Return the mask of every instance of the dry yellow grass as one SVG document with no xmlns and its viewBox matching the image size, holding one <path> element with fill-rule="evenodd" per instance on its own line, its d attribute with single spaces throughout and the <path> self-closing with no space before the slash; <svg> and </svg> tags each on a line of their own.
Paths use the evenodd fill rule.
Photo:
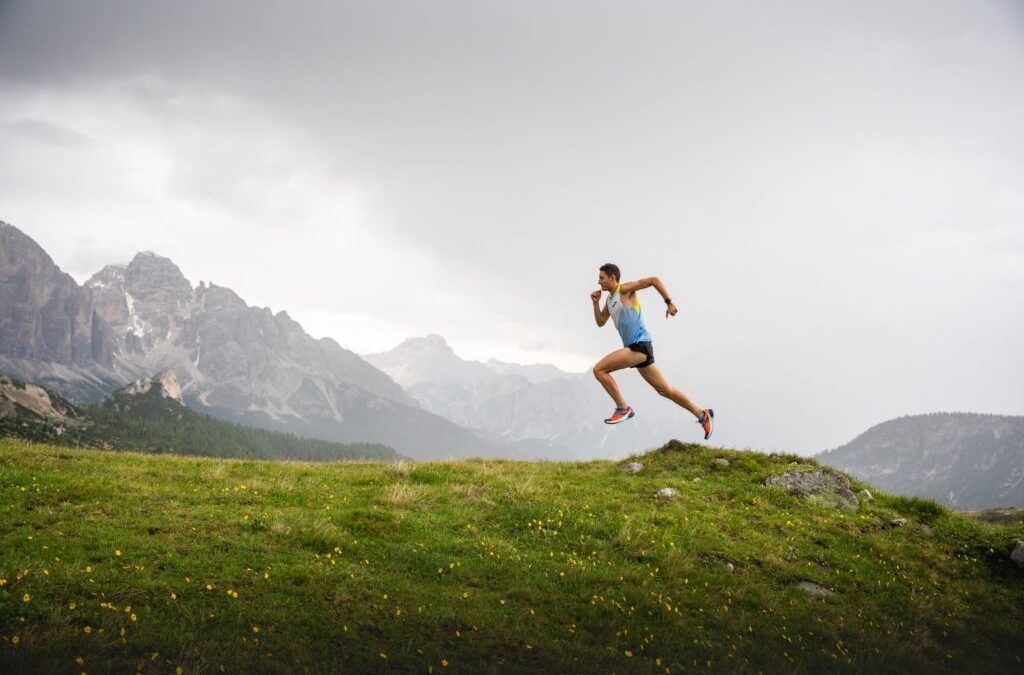
<svg viewBox="0 0 1024 675">
<path fill-rule="evenodd" d="M 423 501 L 427 493 L 427 486 L 415 485 L 411 485 L 407 483 L 393 483 L 384 487 L 379 496 L 378 501 L 387 506 L 395 508 L 407 508 Z"/>
</svg>

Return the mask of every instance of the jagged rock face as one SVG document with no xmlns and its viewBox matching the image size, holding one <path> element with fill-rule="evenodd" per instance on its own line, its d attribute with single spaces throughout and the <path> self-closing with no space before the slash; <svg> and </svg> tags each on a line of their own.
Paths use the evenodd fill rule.
<svg viewBox="0 0 1024 675">
<path fill-rule="evenodd" d="M 128 265 L 108 265 L 84 283 L 94 293 L 98 312 L 111 326 L 119 340 L 120 350 L 134 354 L 144 354 L 163 340 L 172 339 L 180 329 L 186 309 L 193 299 L 193 287 L 177 266 L 170 260 L 151 252 L 144 252 L 136 255 Z"/>
<path fill-rule="evenodd" d="M 113 365 L 114 338 L 108 326 L 95 311 L 91 292 L 78 286 L 72 277 L 61 271 L 41 247 L 13 226 L 0 222 L 0 354 L 14 359 L 51 362 L 69 366 L 98 365 L 108 368 Z"/>
<path fill-rule="evenodd" d="M 250 307 L 231 290 L 211 284 L 198 288 L 181 331 L 179 344 L 192 360 L 191 365 L 200 375 L 187 381 L 184 388 L 193 391 L 203 404 L 243 411 L 260 410 L 275 418 L 311 416 L 343 420 L 348 401 L 369 395 L 378 396 L 407 405 L 416 405 L 394 381 L 331 339 L 314 340 L 284 311 L 273 314 L 269 308 Z"/>
</svg>

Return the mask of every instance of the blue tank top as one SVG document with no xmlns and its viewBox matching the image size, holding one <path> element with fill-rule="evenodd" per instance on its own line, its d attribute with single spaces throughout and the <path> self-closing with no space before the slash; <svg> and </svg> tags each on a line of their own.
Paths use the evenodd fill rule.
<svg viewBox="0 0 1024 675">
<path fill-rule="evenodd" d="M 610 316 L 623 341 L 624 346 L 643 341 L 653 341 L 646 328 L 641 313 L 639 300 L 637 297 L 635 307 L 624 306 L 621 301 L 620 294 L 621 284 L 609 298 L 607 305 Z"/>
</svg>

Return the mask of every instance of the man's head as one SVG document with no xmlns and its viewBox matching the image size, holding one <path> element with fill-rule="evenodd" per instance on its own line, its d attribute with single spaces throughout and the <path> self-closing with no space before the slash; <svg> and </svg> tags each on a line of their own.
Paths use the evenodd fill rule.
<svg viewBox="0 0 1024 675">
<path fill-rule="evenodd" d="M 598 282 L 603 291 L 613 292 L 620 282 L 620 271 L 617 265 L 610 263 L 606 263 L 599 268 L 599 273 Z"/>
</svg>

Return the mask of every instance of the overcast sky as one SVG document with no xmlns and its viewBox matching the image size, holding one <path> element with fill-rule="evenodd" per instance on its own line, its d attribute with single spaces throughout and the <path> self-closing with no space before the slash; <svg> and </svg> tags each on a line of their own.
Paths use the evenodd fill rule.
<svg viewBox="0 0 1024 675">
<path fill-rule="evenodd" d="M 138 2 L 0 2 L 0 217 L 33 237 L 79 283 L 108 263 L 125 263 L 144 249 L 172 258 L 189 278 L 231 287 L 251 305 L 285 309 L 316 337 L 329 336 L 358 353 L 387 350 L 406 337 L 439 332 L 464 358 L 545 362 L 581 372 L 621 344 L 612 326 L 594 326 L 589 296 L 602 262 L 618 262 L 626 279 L 659 275 L 681 311 L 668 321 L 653 288 L 640 294 L 659 361 L 679 374 L 675 384 L 717 413 L 722 444 L 810 453 L 844 443 L 874 423 L 905 414 L 946 410 L 1024 414 L 1024 4 L 1019 2 L 528 2 Z"/>
</svg>

